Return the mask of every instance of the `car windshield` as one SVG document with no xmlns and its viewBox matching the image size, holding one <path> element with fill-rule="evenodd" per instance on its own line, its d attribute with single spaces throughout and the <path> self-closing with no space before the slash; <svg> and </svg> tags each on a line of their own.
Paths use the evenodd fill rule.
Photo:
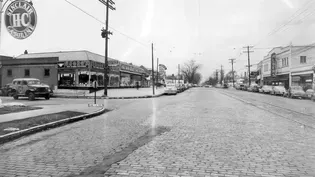
<svg viewBox="0 0 315 177">
<path fill-rule="evenodd" d="M 28 85 L 31 85 L 40 84 L 40 81 L 38 80 L 29 80 L 28 83 Z"/>
</svg>

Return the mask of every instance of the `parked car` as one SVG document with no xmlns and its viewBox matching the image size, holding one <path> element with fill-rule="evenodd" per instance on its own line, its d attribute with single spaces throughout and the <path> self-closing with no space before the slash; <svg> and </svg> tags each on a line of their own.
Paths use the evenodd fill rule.
<svg viewBox="0 0 315 177">
<path fill-rule="evenodd" d="M 287 92 L 285 88 L 283 87 L 285 86 L 273 86 L 272 89 L 273 90 L 269 93 L 273 95 L 278 95 L 285 96 Z"/>
<path fill-rule="evenodd" d="M 306 94 L 301 86 L 291 86 L 288 91 L 287 97 L 288 96 L 290 98 L 305 98 L 306 96 Z"/>
<path fill-rule="evenodd" d="M 223 88 L 228 88 L 228 84 L 226 82 L 223 86 Z"/>
<path fill-rule="evenodd" d="M 0 91 L 1 92 L 1 96 L 12 96 L 13 92 L 12 91 L 12 84 L 10 83 L 11 84 L 7 84 L 2 87 Z"/>
<path fill-rule="evenodd" d="M 177 89 L 175 85 L 176 84 L 167 84 L 164 92 L 165 92 L 166 95 L 176 95 L 177 93 Z"/>
<path fill-rule="evenodd" d="M 36 97 L 43 97 L 47 100 L 50 99 L 51 94 L 52 96 L 52 91 L 49 87 L 48 85 L 41 83 L 39 79 L 33 78 L 17 78 L 12 81 L 12 86 L 11 84 L 12 90 L 12 94 L 14 99 L 18 99 L 20 97 L 28 97 L 30 101 L 35 100 Z"/>
<path fill-rule="evenodd" d="M 261 92 L 265 94 L 268 93 L 268 94 L 271 93 L 272 89 L 272 86 L 266 85 L 264 85 L 263 87 L 262 85 Z"/>
<path fill-rule="evenodd" d="M 313 89 L 309 89 L 307 90 L 306 91 L 306 98 L 311 99 L 314 94 L 314 90 Z"/>
<path fill-rule="evenodd" d="M 252 84 L 247 90 L 250 92 L 259 92 L 259 86 L 256 84 Z"/>
<path fill-rule="evenodd" d="M 240 84 L 240 86 L 239 84 L 240 90 L 245 90 L 245 85 L 244 84 Z"/>
</svg>

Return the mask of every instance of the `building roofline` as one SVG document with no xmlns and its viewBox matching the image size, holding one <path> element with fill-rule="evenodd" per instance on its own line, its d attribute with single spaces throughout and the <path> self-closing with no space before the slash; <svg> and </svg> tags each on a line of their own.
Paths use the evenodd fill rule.
<svg viewBox="0 0 315 177">
<path fill-rule="evenodd" d="M 46 52 L 38 52 L 25 54 L 21 54 L 15 58 L 19 58 L 21 56 L 31 54 L 29 55 L 40 54 L 53 54 L 64 53 L 79 52 L 84 52 L 87 56 L 88 59 L 89 57 L 88 58 L 88 53 L 90 54 L 94 54 L 99 56 L 102 57 L 106 57 L 97 53 L 92 52 L 87 50 L 70 50 L 68 51 L 62 51 Z M 109 57 L 108 58 L 112 60 L 116 60 L 118 59 L 114 59 Z"/>
</svg>

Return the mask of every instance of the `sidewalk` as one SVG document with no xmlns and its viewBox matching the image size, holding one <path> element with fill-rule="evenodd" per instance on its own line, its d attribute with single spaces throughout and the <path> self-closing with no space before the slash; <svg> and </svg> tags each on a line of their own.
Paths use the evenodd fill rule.
<svg viewBox="0 0 315 177">
<path fill-rule="evenodd" d="M 150 88 L 139 88 L 139 90 L 135 89 L 137 88 L 116 89 L 108 89 L 108 98 L 114 98 L 112 99 L 118 98 L 143 97 L 152 97 L 153 95 L 153 91 L 152 87 Z M 78 92 L 72 91 L 74 92 L 55 92 L 54 95 L 56 97 L 76 97 L 80 98 L 89 97 L 94 97 L 94 93 L 88 93 Z M 163 87 L 158 87 L 160 88 L 155 88 L 155 92 L 154 96 L 164 94 L 165 88 Z M 96 96 L 98 97 L 102 97 L 104 93 L 104 90 L 100 90 L 96 92 Z"/>
<path fill-rule="evenodd" d="M 91 113 L 95 112 L 100 109 L 102 108 L 100 107 L 88 107 L 88 103 L 84 104 L 74 104 L 54 105 L 48 105 L 38 106 L 44 108 L 42 109 L 29 111 L 25 111 L 21 112 L 13 113 L 8 114 L 0 115 L 0 123 L 2 122 L 6 122 L 14 120 L 24 119 L 26 118 L 38 116 L 47 114 L 51 114 L 60 112 L 65 111 L 74 111 L 87 113 Z M 96 102 L 99 104 L 103 104 L 103 101 L 99 100 Z"/>
<path fill-rule="evenodd" d="M 135 89 L 137 88 L 123 89 L 108 89 L 108 96 L 111 97 L 129 97 L 146 96 L 153 96 L 153 91 L 152 87 L 150 88 L 139 88 L 139 90 Z M 155 95 L 158 95 L 164 93 L 164 87 L 161 87 L 157 89 L 155 87 Z M 99 90 L 101 91 L 97 91 L 96 94 L 97 96 L 101 96 L 104 94 L 104 90 Z M 94 96 L 94 93 L 89 93 L 91 94 L 87 94 L 87 96 Z"/>
</svg>

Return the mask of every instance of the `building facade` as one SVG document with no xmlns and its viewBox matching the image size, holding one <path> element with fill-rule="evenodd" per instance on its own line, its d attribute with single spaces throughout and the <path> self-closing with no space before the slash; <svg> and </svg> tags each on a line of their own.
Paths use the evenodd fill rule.
<svg viewBox="0 0 315 177">
<path fill-rule="evenodd" d="M 260 63 L 261 68 L 261 72 L 258 77 L 261 85 L 281 85 L 288 89 L 291 86 L 302 86 L 305 90 L 309 88 L 313 88 L 314 83 L 314 72 L 313 67 L 315 63 L 315 46 L 294 46 L 290 45 L 285 47 L 277 47 L 272 49 L 264 58 Z"/>
<path fill-rule="evenodd" d="M 2 86 L 9 83 L 12 83 L 13 80 L 17 78 L 35 78 L 39 79 L 44 83 L 50 86 L 51 89 L 55 89 L 58 85 L 57 78 L 57 73 L 58 71 L 57 66 L 58 58 L 41 58 L 37 59 L 23 59 L 19 60 L 17 59 L 7 60 L 3 60 L 2 62 L 1 73 L 1 79 Z"/>
<path fill-rule="evenodd" d="M 88 51 L 69 51 L 67 52 L 56 52 L 40 53 L 24 54 L 19 56 L 15 59 L 2 61 L 3 66 L 1 72 L 2 75 L 0 80 L 2 80 L 1 84 L 2 86 L 8 83 L 11 83 L 14 78 L 23 77 L 32 77 L 37 78 L 49 85 L 54 89 L 89 89 L 92 85 L 93 81 L 97 81 L 99 87 L 104 87 L 104 71 L 105 65 L 104 56 L 99 55 Z M 108 75 L 108 88 L 134 87 L 138 83 L 141 85 L 145 85 L 146 73 L 141 67 L 128 63 L 122 62 L 118 60 L 109 58 L 108 61 L 109 68 Z"/>
</svg>

